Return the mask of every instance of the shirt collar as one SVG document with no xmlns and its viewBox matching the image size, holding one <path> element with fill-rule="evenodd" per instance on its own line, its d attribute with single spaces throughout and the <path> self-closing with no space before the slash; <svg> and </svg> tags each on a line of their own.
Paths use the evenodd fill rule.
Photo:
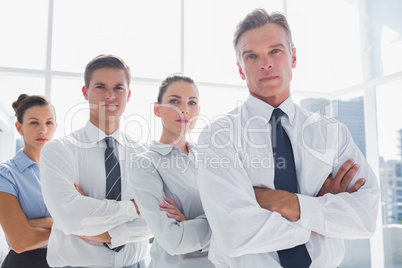
<svg viewBox="0 0 402 268">
<path fill-rule="evenodd" d="M 113 133 L 110 135 L 106 135 L 104 132 L 89 121 L 85 124 L 84 131 L 85 132 L 90 142 L 95 144 L 101 142 L 99 141 L 103 141 L 106 137 L 113 137 L 119 144 L 123 146 L 125 145 L 124 140 L 124 132 L 119 128 Z"/>
<path fill-rule="evenodd" d="M 246 102 L 247 107 L 253 114 L 260 115 L 264 117 L 269 121 L 271 117 L 272 113 L 275 108 L 267 103 L 250 95 Z M 294 121 L 295 113 L 295 107 L 291 97 L 290 95 L 285 101 L 280 104 L 278 108 L 279 108 L 286 114 L 289 119 L 289 122 L 292 126 Z"/>
<path fill-rule="evenodd" d="M 21 173 L 25 171 L 26 169 L 32 165 L 37 164 L 37 163 L 31 160 L 23 151 L 23 149 L 22 149 L 18 151 L 14 158 L 14 161 L 16 166 Z"/>
<path fill-rule="evenodd" d="M 175 146 L 168 144 L 161 143 L 156 141 L 153 141 L 150 146 L 150 150 L 153 151 L 154 151 L 164 156 L 165 156 L 168 154 L 175 148 L 181 152 L 179 148 Z M 193 150 L 194 144 L 187 142 L 186 141 L 186 145 L 190 153 Z"/>
</svg>

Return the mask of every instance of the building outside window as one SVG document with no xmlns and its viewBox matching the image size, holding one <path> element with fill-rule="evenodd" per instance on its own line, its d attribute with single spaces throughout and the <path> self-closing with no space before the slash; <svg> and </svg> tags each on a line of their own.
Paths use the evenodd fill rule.
<svg viewBox="0 0 402 268">
<path fill-rule="evenodd" d="M 293 100 L 305 108 L 337 119 L 347 125 L 358 147 L 367 158 L 378 176 L 382 194 L 381 206 L 376 234 L 371 239 L 346 241 L 346 257 L 341 267 L 365 268 L 402 267 L 402 255 L 400 251 L 402 244 L 402 122 L 399 118 L 402 113 L 402 67 L 396 59 L 402 58 L 402 2 L 393 0 L 293 0 L 205 1 L 163 0 L 148 1 L 64 0 L 2 0 L 0 4 L 0 35 L 4 37 L 0 43 L 0 105 L 0 162 L 6 161 L 16 153 L 19 135 L 14 130 L 14 116 L 10 105 L 21 93 L 47 95 L 55 105 L 59 126 L 54 137 L 63 136 L 83 126 L 87 118 L 86 102 L 82 96 L 83 72 L 86 63 L 98 54 L 109 53 L 121 56 L 132 69 L 132 97 L 123 118 L 127 132 L 140 141 L 148 143 L 160 135 L 160 125 L 153 116 L 152 107 L 161 80 L 171 73 L 182 72 L 194 78 L 200 90 L 201 116 L 190 138 L 195 143 L 202 127 L 218 116 L 240 105 L 248 94 L 245 84 L 239 77 L 232 45 L 232 37 L 235 26 L 247 13 L 257 7 L 286 13 L 291 27 L 298 57 L 291 89 Z M 0 260 L 8 251 L 5 240 L 0 236 Z"/>
</svg>

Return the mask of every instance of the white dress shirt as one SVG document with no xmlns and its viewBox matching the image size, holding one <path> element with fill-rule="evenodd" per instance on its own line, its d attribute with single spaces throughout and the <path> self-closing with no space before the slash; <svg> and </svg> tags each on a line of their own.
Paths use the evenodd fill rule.
<svg viewBox="0 0 402 268">
<path fill-rule="evenodd" d="M 155 237 L 151 250 L 151 261 L 149 268 L 179 267 L 200 268 L 215 267 L 208 259 L 208 253 L 211 231 L 203 209 L 195 179 L 194 154 L 191 144 L 186 144 L 190 151 L 188 155 L 183 154 L 178 147 L 153 141 L 148 152 L 142 154 L 132 167 L 130 178 L 133 184 L 133 189 L 141 214 L 149 225 Z M 163 195 L 173 200 L 180 211 L 184 214 L 186 221 L 178 222 L 174 219 L 167 217 L 167 212 L 161 211 L 159 204 L 164 202 Z"/>
<path fill-rule="evenodd" d="M 278 213 L 262 209 L 256 201 L 253 186 L 274 189 L 274 163 L 272 154 L 270 117 L 274 108 L 263 101 L 250 96 L 244 104 L 205 128 L 199 137 L 197 166 L 199 172 L 197 181 L 201 198 L 208 220 L 213 232 L 209 257 L 217 267 L 243 268 L 248 267 L 281 267 L 276 251 L 296 246 L 305 243 L 312 260 L 311 267 L 324 268 L 338 267 L 342 262 L 344 255 L 343 239 L 367 238 L 375 232 L 379 200 L 379 190 L 376 177 L 364 157 L 354 143 L 346 126 L 333 119 L 329 119 L 303 110 L 292 102 L 290 97 L 278 107 L 288 116 L 282 117 L 282 124 L 292 143 L 299 189 L 298 197 L 301 211 L 300 221 L 290 222 Z M 328 194 L 321 197 L 315 197 L 329 174 L 335 175 L 343 163 L 351 157 L 361 166 L 349 188 L 360 178 L 366 178 L 366 183 L 360 190 L 352 194 L 342 193 L 336 195 Z"/>
<path fill-rule="evenodd" d="M 54 220 L 53 226 L 49 240 L 47 260 L 50 266 L 55 267 L 72 266 L 95 267 L 122 267 L 132 265 L 143 259 L 147 255 L 148 245 L 148 240 L 152 235 L 144 220 L 137 213 L 134 205 L 130 200 L 134 198 L 128 183 L 128 173 L 133 160 L 138 153 L 144 152 L 145 148 L 131 139 L 119 129 L 111 135 L 115 140 L 116 153 L 120 163 L 122 184 L 122 201 L 106 200 L 106 179 L 104 157 L 104 153 L 106 146 L 104 139 L 107 135 L 89 121 L 85 127 L 67 136 L 48 142 L 42 150 L 40 161 L 40 168 L 43 196 L 46 204 Z M 108 232 L 112 239 L 111 248 L 125 244 L 124 248 L 118 252 L 109 249 L 101 243 L 90 241 L 79 237 L 79 235 L 92 236 Z M 79 184 L 84 192 L 84 197 L 74 188 L 74 183 Z"/>
</svg>

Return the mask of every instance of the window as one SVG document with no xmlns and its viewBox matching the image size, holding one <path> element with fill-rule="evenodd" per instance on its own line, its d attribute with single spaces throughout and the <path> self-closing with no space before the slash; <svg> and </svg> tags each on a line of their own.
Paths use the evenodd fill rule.
<svg viewBox="0 0 402 268">
<path fill-rule="evenodd" d="M 49 0 L 40 0 L 36 1 L 24 0 L 12 1 L 8 0 L 0 2 L 0 28 L 0 35 L 3 37 L 0 43 L 0 55 L 1 61 L 0 66 L 5 67 L 43 69 L 45 68 L 46 59 L 47 29 Z"/>
<path fill-rule="evenodd" d="M 10 105 L 21 93 L 49 95 L 55 106 L 59 125 L 55 137 L 63 136 L 83 126 L 88 118 L 87 104 L 81 93 L 83 68 L 91 58 L 102 53 L 118 54 L 127 62 L 132 71 L 132 96 L 124 115 L 124 128 L 136 139 L 146 143 L 159 138 L 161 131 L 160 122 L 153 115 L 152 107 L 161 80 L 171 73 L 182 72 L 195 79 L 200 91 L 201 117 L 189 138 L 195 142 L 201 128 L 219 115 L 227 112 L 238 106 L 249 95 L 245 83 L 239 76 L 231 40 L 236 25 L 248 12 L 257 7 L 266 8 L 269 12 L 280 11 L 287 14 L 297 52 L 297 66 L 294 70 L 291 92 L 295 101 L 335 117 L 349 127 L 357 145 L 379 171 L 382 195 L 382 226 L 378 226 L 376 236 L 370 240 L 346 241 L 346 258 L 341 267 L 395 267 L 402 264 L 402 259 L 398 251 L 402 244 L 402 213 L 400 204 L 402 200 L 402 121 L 395 116 L 402 114 L 402 66 L 396 59 L 402 58 L 402 25 L 400 21 L 402 2 L 391 0 L 360 1 L 356 0 L 305 0 L 195 1 L 173 0 L 138 1 L 122 0 L 112 1 L 102 0 L 2 0 L 0 4 L 0 33 L 3 38 L 0 44 L 0 113 L 0 159 L 4 161 L 15 153 L 15 141 L 18 137 L 13 126 L 15 119 Z M 0 238 L 0 258 L 7 252 L 5 240 Z"/>
<path fill-rule="evenodd" d="M 396 176 L 398 177 L 402 177 L 402 164 L 398 164 L 397 166 L 396 164 Z M 397 185 L 402 182 L 398 181 L 397 184 Z M 402 187 L 402 184 L 401 185 Z"/>
</svg>

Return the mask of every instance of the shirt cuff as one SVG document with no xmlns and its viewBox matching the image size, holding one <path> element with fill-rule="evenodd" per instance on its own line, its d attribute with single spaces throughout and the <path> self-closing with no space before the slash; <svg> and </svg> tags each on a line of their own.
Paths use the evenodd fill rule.
<svg viewBox="0 0 402 268">
<path fill-rule="evenodd" d="M 324 214 L 319 197 L 314 197 L 297 194 L 299 200 L 300 208 L 300 220 L 296 222 L 301 225 L 304 228 L 315 231 L 314 230 L 314 228 L 318 226 L 322 226 L 324 221 Z"/>
<path fill-rule="evenodd" d="M 290 240 L 289 240 L 291 248 L 292 247 L 296 247 L 294 246 L 305 244 L 309 241 L 311 236 L 311 232 L 309 229 L 303 228 L 302 231 L 295 231 L 292 239 Z M 300 225 L 298 225 L 298 229 L 300 230 Z"/>
<path fill-rule="evenodd" d="M 108 231 L 109 234 L 111 238 L 111 241 L 110 248 L 114 248 L 125 244 L 129 241 L 127 240 L 129 232 L 129 230 L 125 224 L 120 225 Z"/>
<path fill-rule="evenodd" d="M 84 218 L 80 221 L 81 225 L 86 226 L 91 226 L 110 225 L 114 226 L 127 222 L 132 221 L 140 216 L 137 213 L 136 209 L 132 201 L 118 201 L 117 203 L 119 204 L 120 208 L 115 214 L 111 215 L 92 217 L 88 217 Z"/>
<path fill-rule="evenodd" d="M 110 238 L 111 236 L 111 241 L 110 248 L 115 248 L 122 245 L 127 244 L 129 241 L 129 235 L 128 235 L 130 232 L 129 228 L 126 224 L 122 224 L 108 231 Z M 128 215 L 130 215 L 131 221 L 135 220 L 135 219 L 139 218 L 139 216 L 135 207 L 132 201 L 120 201 L 119 203 L 123 211 L 127 211 Z"/>
<path fill-rule="evenodd" d="M 138 241 L 138 235 L 135 234 L 141 233 L 142 237 L 141 241 L 147 239 L 151 237 L 151 234 L 149 229 L 142 217 L 138 216 L 138 220 L 143 222 L 142 226 L 133 226 L 131 223 L 133 222 L 123 224 L 116 227 L 108 231 L 109 235 L 111 238 L 111 242 L 109 245 L 110 248 L 115 248 L 125 244 L 132 243 Z M 132 229 L 135 228 L 135 231 Z"/>
<path fill-rule="evenodd" d="M 124 214 L 124 211 L 128 212 L 127 213 L 127 215 L 129 215 L 133 217 L 134 218 L 130 220 L 133 220 L 139 217 L 139 216 L 135 207 L 134 203 L 131 201 L 120 201 L 118 202 Z"/>
</svg>

